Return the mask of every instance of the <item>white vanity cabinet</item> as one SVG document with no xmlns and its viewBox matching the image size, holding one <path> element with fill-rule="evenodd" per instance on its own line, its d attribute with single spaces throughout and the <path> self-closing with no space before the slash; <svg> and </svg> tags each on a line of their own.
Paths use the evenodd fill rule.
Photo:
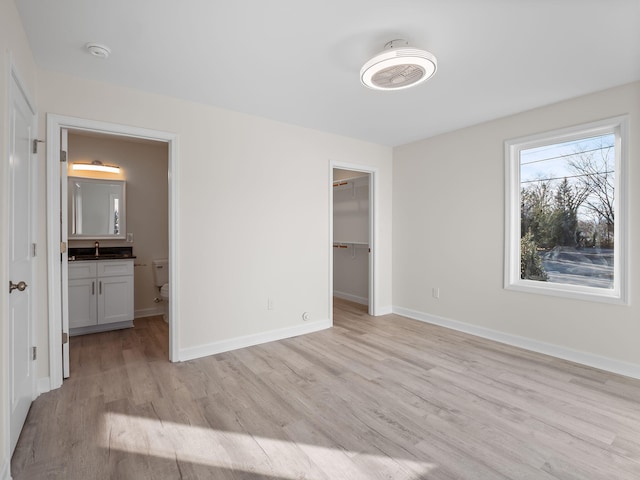
<svg viewBox="0 0 640 480">
<path fill-rule="evenodd" d="M 134 290 L 133 259 L 126 260 L 113 260 L 79 261 L 69 263 L 69 319 L 70 335 L 76 335 L 132 327 L 134 315 Z"/>
</svg>

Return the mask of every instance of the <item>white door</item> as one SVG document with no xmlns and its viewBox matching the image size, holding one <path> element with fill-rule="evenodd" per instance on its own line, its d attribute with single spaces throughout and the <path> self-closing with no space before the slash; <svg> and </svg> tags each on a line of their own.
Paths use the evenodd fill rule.
<svg viewBox="0 0 640 480">
<path fill-rule="evenodd" d="M 32 179 L 35 172 L 35 156 L 31 153 L 36 127 L 36 117 L 16 79 L 12 75 L 10 91 L 9 188 L 9 273 L 10 277 L 9 312 L 10 356 L 10 430 L 11 452 L 13 452 L 34 396 L 34 371 L 35 363 L 32 359 L 33 334 L 32 303 L 33 288 L 32 283 L 32 267 L 34 252 L 32 214 L 33 189 Z"/>
</svg>

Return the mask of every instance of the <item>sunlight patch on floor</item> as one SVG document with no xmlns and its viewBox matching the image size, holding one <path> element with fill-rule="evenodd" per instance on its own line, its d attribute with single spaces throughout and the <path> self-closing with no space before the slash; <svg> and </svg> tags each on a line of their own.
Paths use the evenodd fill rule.
<svg viewBox="0 0 640 480">
<path fill-rule="evenodd" d="M 183 462 L 248 472 L 285 479 L 347 478 L 351 479 L 370 478 L 370 472 L 375 471 L 383 478 L 414 480 L 422 478 L 436 467 L 430 463 L 413 461 L 402 458 L 397 460 L 381 453 L 375 454 L 263 437 L 241 433 L 225 431 L 110 412 L 103 415 L 103 426 L 108 435 L 103 438 L 102 448 L 140 455 L 176 460 Z"/>
</svg>

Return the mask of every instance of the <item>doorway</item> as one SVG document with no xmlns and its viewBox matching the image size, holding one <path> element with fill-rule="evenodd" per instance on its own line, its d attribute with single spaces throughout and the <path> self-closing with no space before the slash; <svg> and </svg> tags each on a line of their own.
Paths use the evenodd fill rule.
<svg viewBox="0 0 640 480">
<path fill-rule="evenodd" d="M 60 227 L 60 214 L 66 206 L 60 196 L 65 187 L 61 187 L 62 169 L 66 172 L 67 165 L 61 159 L 59 152 L 64 151 L 66 157 L 66 146 L 61 141 L 61 133 L 66 130 L 86 135 L 95 135 L 107 138 L 126 138 L 132 141 L 148 141 L 165 143 L 167 148 L 168 182 L 168 255 L 170 264 L 175 265 L 176 252 L 179 239 L 177 233 L 177 196 L 176 192 L 178 176 L 177 147 L 177 136 L 170 133 L 51 114 L 47 114 L 47 184 L 48 188 L 47 215 L 48 245 L 49 313 L 50 375 L 51 389 L 61 387 L 66 365 L 68 369 L 68 344 L 63 343 L 68 337 L 68 312 L 65 307 L 65 293 L 68 289 L 68 280 L 65 269 L 68 257 L 66 241 Z M 172 290 L 169 296 L 169 361 L 178 361 L 177 316 L 177 302 Z M 171 268 L 170 273 L 170 284 L 176 285 L 177 268 Z"/>
<path fill-rule="evenodd" d="M 376 169 L 360 165 L 332 162 L 330 174 L 330 313 L 333 319 L 333 296 L 366 305 L 370 315 L 376 315 L 376 254 L 375 213 L 376 197 L 375 193 Z"/>
<path fill-rule="evenodd" d="M 158 259 L 168 259 L 168 229 L 167 142 L 101 134 L 70 129 L 67 133 L 67 168 L 61 167 L 62 238 L 67 244 L 68 294 L 63 293 L 63 328 L 65 314 L 69 319 L 69 337 L 80 336 L 69 341 L 69 351 L 73 350 L 82 342 L 92 341 L 88 334 L 130 328 L 143 317 L 163 315 L 165 303 L 154 283 L 153 262 Z M 94 254 L 97 248 L 100 255 L 111 259 L 99 262 L 78 260 Z M 68 299 L 66 313 L 64 307 L 64 299 Z M 106 171 L 93 169 L 106 167 Z M 64 378 L 70 375 L 65 369 Z M 68 182 L 64 177 L 65 171 L 68 175 Z"/>
</svg>

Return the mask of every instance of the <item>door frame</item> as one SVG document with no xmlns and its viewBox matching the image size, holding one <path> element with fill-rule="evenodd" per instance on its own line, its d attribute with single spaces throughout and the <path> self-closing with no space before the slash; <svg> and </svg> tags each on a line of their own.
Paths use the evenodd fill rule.
<svg viewBox="0 0 640 480">
<path fill-rule="evenodd" d="M 63 383 L 62 344 L 61 340 L 62 324 L 62 303 L 60 248 L 60 213 L 61 209 L 60 190 L 60 133 L 62 128 L 73 130 L 81 130 L 116 136 L 146 139 L 168 143 L 169 246 L 170 285 L 174 286 L 178 285 L 179 279 L 178 253 L 179 249 L 179 195 L 178 188 L 179 182 L 178 135 L 174 133 L 49 113 L 46 114 L 46 128 L 47 204 L 48 296 L 49 336 L 49 376 L 51 389 L 59 388 Z M 169 324 L 169 361 L 174 362 L 179 360 L 179 300 L 175 294 L 176 289 L 172 287 L 169 294 L 170 315 Z"/>
<path fill-rule="evenodd" d="M 333 326 L 333 277 L 334 273 L 333 264 L 333 232 L 334 228 L 333 221 L 333 170 L 338 169 L 349 170 L 369 174 L 369 266 L 368 291 L 369 297 L 368 314 L 375 317 L 380 309 L 377 304 L 378 293 L 377 289 L 379 284 L 377 277 L 378 268 L 377 241 L 378 236 L 376 215 L 378 210 L 377 206 L 378 172 L 378 168 L 365 165 L 336 161 L 329 161 L 329 180 L 328 184 L 329 192 L 329 239 L 328 243 L 329 257 L 329 317 Z"/>
</svg>

